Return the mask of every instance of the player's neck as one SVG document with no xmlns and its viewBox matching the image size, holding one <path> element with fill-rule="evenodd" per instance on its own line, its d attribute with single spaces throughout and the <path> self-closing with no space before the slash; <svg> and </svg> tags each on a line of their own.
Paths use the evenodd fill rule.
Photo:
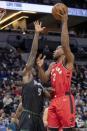
<svg viewBox="0 0 87 131">
<path fill-rule="evenodd" d="M 56 62 L 61 63 L 63 63 L 65 56 L 63 55 L 59 57 Z"/>
</svg>

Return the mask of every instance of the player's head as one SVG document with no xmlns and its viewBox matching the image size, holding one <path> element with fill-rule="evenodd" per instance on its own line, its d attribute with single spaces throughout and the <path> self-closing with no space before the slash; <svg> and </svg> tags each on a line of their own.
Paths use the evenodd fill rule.
<svg viewBox="0 0 87 131">
<path fill-rule="evenodd" d="M 62 46 L 58 46 L 55 51 L 54 50 L 53 57 L 55 59 L 57 59 L 65 54 L 64 53 Z"/>
</svg>

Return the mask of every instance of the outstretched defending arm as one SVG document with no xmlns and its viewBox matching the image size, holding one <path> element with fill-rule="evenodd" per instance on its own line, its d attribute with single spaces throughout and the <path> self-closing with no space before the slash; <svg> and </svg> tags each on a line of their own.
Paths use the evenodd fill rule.
<svg viewBox="0 0 87 131">
<path fill-rule="evenodd" d="M 36 56 L 38 48 L 38 45 L 39 33 L 43 31 L 45 27 L 42 27 L 42 23 L 38 21 L 34 22 L 35 29 L 35 33 L 32 45 L 31 51 L 26 65 L 23 71 L 24 76 L 29 70 L 30 72 L 31 68 L 33 65 L 35 61 Z"/>
<path fill-rule="evenodd" d="M 68 25 L 68 21 L 67 23 L 68 19 L 68 11 L 63 15 L 62 16 L 62 26 L 61 39 L 62 49 L 63 47 L 64 52 L 67 62 L 66 66 L 68 70 L 69 69 L 73 69 L 74 57 L 73 53 L 71 51 L 69 43 L 69 38 Z"/>
</svg>

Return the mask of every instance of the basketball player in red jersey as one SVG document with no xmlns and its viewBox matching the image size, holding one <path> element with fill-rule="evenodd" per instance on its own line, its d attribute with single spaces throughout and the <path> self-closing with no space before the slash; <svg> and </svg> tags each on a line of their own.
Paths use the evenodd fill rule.
<svg viewBox="0 0 87 131">
<path fill-rule="evenodd" d="M 48 109 L 48 131 L 59 131 L 62 127 L 63 131 L 69 131 L 74 130 L 75 124 L 75 109 L 74 98 L 71 93 L 70 89 L 71 85 L 72 72 L 74 63 L 74 56 L 71 51 L 70 49 L 69 42 L 68 25 L 67 27 L 68 16 L 68 12 L 63 15 L 61 15 L 62 19 L 62 24 L 61 41 L 61 46 L 57 47 L 57 49 L 55 50 L 53 55 L 56 59 L 56 63 L 53 63 L 51 64 L 46 72 L 44 71 L 43 67 L 45 56 L 42 59 L 40 54 L 39 58 L 38 56 L 37 63 L 39 75 L 41 80 L 46 83 L 49 79 L 49 76 L 51 79 L 51 83 L 52 87 L 54 90 L 54 95 L 53 99 L 52 99 Z"/>
</svg>

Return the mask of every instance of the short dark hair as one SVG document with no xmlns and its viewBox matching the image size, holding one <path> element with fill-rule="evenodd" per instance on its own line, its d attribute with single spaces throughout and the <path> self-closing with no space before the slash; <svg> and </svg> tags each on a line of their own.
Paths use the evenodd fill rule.
<svg viewBox="0 0 87 131">
<path fill-rule="evenodd" d="M 61 48 L 62 48 L 62 45 L 60 45 L 56 47 L 58 48 L 56 49 Z"/>
</svg>

